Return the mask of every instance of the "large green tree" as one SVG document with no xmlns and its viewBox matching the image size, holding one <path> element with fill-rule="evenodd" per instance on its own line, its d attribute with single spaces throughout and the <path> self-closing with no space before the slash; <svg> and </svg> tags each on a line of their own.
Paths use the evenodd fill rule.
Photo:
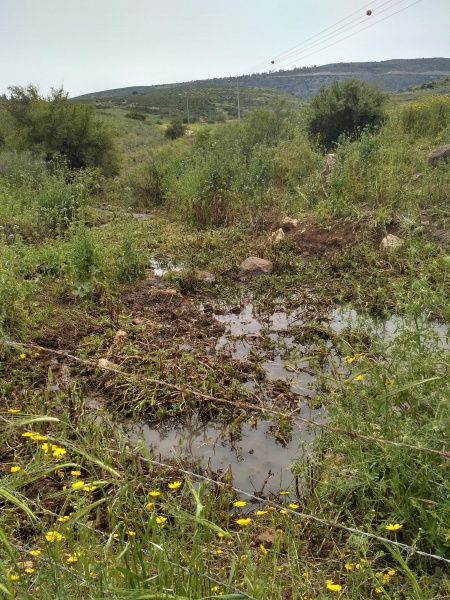
<svg viewBox="0 0 450 600">
<path fill-rule="evenodd" d="M 385 105 L 389 96 L 377 87 L 371 86 L 360 80 L 352 79 L 344 82 L 334 81 L 330 87 L 322 87 L 319 92 L 311 101 L 311 115 L 308 125 L 309 134 L 317 139 L 320 145 L 330 150 L 342 134 L 356 137 L 364 128 L 372 128 L 382 123 L 385 118 Z"/>
<path fill-rule="evenodd" d="M 42 97 L 37 87 L 31 84 L 26 87 L 14 86 L 9 88 L 10 96 L 2 103 L 12 120 L 12 132 L 5 144 L 20 151 L 29 150 L 44 156 L 47 161 L 62 156 L 71 169 L 90 167 L 99 167 L 105 175 L 112 175 L 118 171 L 118 160 L 113 133 L 107 125 L 96 117 L 95 108 L 91 105 L 69 102 L 68 95 L 61 89 L 53 89 L 49 97 Z"/>
</svg>

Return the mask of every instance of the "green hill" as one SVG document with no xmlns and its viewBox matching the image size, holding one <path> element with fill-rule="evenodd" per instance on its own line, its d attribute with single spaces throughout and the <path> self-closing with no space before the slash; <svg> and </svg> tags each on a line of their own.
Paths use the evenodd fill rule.
<svg viewBox="0 0 450 600">
<path fill-rule="evenodd" d="M 78 98 L 77 101 L 95 102 L 98 109 L 121 108 L 128 111 L 152 115 L 164 120 L 179 117 L 187 123 L 202 122 L 221 122 L 238 117 L 238 113 L 242 116 L 251 109 L 267 106 L 283 98 L 290 103 L 299 104 L 300 100 L 294 96 L 276 90 L 251 87 L 244 88 L 234 82 L 227 82 L 223 84 L 183 84 L 171 86 L 158 86 L 147 88 L 130 88 L 107 92 L 102 92 L 100 96 L 93 94 L 88 98 Z"/>
<path fill-rule="evenodd" d="M 394 92 L 420 86 L 442 77 L 450 76 L 450 58 L 441 58 L 404 59 L 396 59 L 378 62 L 360 62 L 342 63 L 267 72 L 241 76 L 237 78 L 220 78 L 181 83 L 176 85 L 152 86 L 137 86 L 96 92 L 79 96 L 75 99 L 80 100 L 93 99 L 97 100 L 144 95 L 155 92 L 165 95 L 172 89 L 173 97 L 200 88 L 214 89 L 216 85 L 224 86 L 231 91 L 238 83 L 241 88 L 267 88 L 291 94 L 299 98 L 308 98 L 315 94 L 322 85 L 328 85 L 334 80 L 344 80 L 350 78 L 358 78 L 371 83 L 377 83 L 386 91 Z"/>
</svg>

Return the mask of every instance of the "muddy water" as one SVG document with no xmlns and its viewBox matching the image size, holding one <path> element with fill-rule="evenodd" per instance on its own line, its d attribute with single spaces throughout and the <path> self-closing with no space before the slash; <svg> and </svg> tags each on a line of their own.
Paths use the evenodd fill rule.
<svg viewBox="0 0 450 600">
<path fill-rule="evenodd" d="M 298 456 L 300 446 L 307 447 L 313 439 L 313 431 L 305 425 L 300 429 L 296 428 L 281 441 L 273 436 L 272 421 L 244 421 L 238 428 L 228 425 L 203 421 L 195 414 L 174 423 L 165 423 L 154 425 L 142 423 L 131 426 L 131 436 L 134 441 L 142 440 L 152 453 L 161 457 L 174 456 L 187 459 L 198 458 L 204 468 L 219 472 L 231 469 L 234 485 L 248 491 L 260 490 L 267 478 L 266 492 L 275 492 L 282 487 L 288 487 L 292 479 L 290 468 L 292 460 Z M 320 411 L 310 409 L 309 400 L 315 393 L 311 387 L 313 376 L 301 369 L 309 366 L 300 360 L 306 349 L 297 343 L 289 331 L 290 327 L 303 324 L 301 309 L 288 313 L 280 309 L 274 312 L 257 314 L 251 301 L 247 300 L 239 310 L 213 314 L 215 319 L 225 325 L 225 332 L 216 342 L 215 352 L 226 352 L 236 359 L 245 360 L 255 351 L 261 359 L 261 368 L 265 371 L 266 381 L 256 387 L 253 381 L 244 385 L 264 397 L 265 387 L 277 380 L 286 382 L 291 391 L 299 395 L 300 416 L 319 420 L 323 418 Z M 262 339 L 270 340 L 270 351 L 266 351 L 261 345 Z"/>
<path fill-rule="evenodd" d="M 132 426 L 131 435 L 134 440 L 142 439 L 152 453 L 162 457 L 173 456 L 190 459 L 198 459 L 204 468 L 219 472 L 230 468 L 235 486 L 248 491 L 260 491 L 268 477 L 264 492 L 275 492 L 281 488 L 288 487 L 292 479 L 290 468 L 292 461 L 307 450 L 314 437 L 314 430 L 304 425 L 301 429 L 295 428 L 284 443 L 274 436 L 271 421 L 244 421 L 238 429 L 228 425 L 203 421 L 195 414 L 180 421 L 153 425 L 143 423 Z M 280 308 L 272 312 L 258 314 L 249 298 L 234 309 L 225 307 L 214 314 L 215 319 L 225 325 L 225 331 L 217 341 L 214 352 L 226 352 L 236 359 L 246 360 L 257 355 L 266 378 L 257 388 L 254 382 L 247 382 L 245 386 L 264 398 L 267 390 L 274 381 L 280 380 L 286 383 L 292 392 L 297 394 L 300 409 L 299 416 L 323 422 L 325 416 L 322 411 L 310 408 L 311 400 L 314 396 L 314 378 L 308 371 L 309 364 L 301 359 L 311 350 L 297 343 L 291 328 L 307 325 L 311 318 L 306 307 L 302 307 L 289 313 Z M 337 333 L 348 326 L 355 327 L 361 314 L 356 311 L 337 307 L 323 319 L 322 324 Z M 388 320 L 369 319 L 366 315 L 365 322 L 373 332 L 388 340 L 400 329 L 404 332 L 408 332 L 408 325 L 402 317 L 394 317 Z M 447 326 L 434 323 L 432 330 L 439 340 L 439 347 L 449 349 Z M 331 351 L 331 360 L 336 361 L 337 357 L 329 342 L 324 341 Z M 410 326 L 411 334 L 415 335 L 415 329 Z"/>
</svg>

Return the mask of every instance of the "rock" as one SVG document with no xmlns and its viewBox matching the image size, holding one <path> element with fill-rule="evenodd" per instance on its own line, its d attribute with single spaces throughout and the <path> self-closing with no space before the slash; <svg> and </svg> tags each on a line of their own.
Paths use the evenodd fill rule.
<svg viewBox="0 0 450 600">
<path fill-rule="evenodd" d="M 292 229 L 297 228 L 299 224 L 299 220 L 298 219 L 285 216 L 281 221 L 280 225 L 283 229 L 284 230 L 288 230 Z"/>
<path fill-rule="evenodd" d="M 395 235 L 389 234 L 381 241 L 381 248 L 385 250 L 390 251 L 396 250 L 403 246 L 404 246 L 404 241 Z"/>
<path fill-rule="evenodd" d="M 217 280 L 215 280 L 215 276 L 212 273 L 205 271 L 197 271 L 196 273 L 196 277 L 199 282 L 208 283 L 213 283 Z"/>
<path fill-rule="evenodd" d="M 273 232 L 269 235 L 268 242 L 272 244 L 276 244 L 279 243 L 285 239 L 285 234 L 282 228 L 281 228 L 276 231 Z"/>
<path fill-rule="evenodd" d="M 274 544 L 275 538 L 273 533 L 269 531 L 264 531 L 256 536 L 255 541 L 257 545 L 258 545 L 262 544 L 264 547 L 269 548 Z"/>
<path fill-rule="evenodd" d="M 239 276 L 239 280 L 243 282 L 249 281 L 260 276 L 265 275 L 270 275 L 273 270 L 273 263 L 270 261 L 256 257 L 249 257 L 243 261 L 243 262 L 240 266 Z"/>
<path fill-rule="evenodd" d="M 325 164 L 323 170 L 322 168 L 321 175 L 323 180 L 328 181 L 330 178 L 333 171 L 339 163 L 337 155 L 333 154 L 328 154 L 326 158 Z"/>
<path fill-rule="evenodd" d="M 125 330 L 118 330 L 115 335 L 114 337 L 113 344 L 116 345 L 120 345 L 122 344 L 127 340 L 128 336 Z"/>
<path fill-rule="evenodd" d="M 436 149 L 432 151 L 428 154 L 428 163 L 432 168 L 436 167 L 439 161 L 442 160 L 448 162 L 450 158 L 450 144 L 447 144 Z"/>
<path fill-rule="evenodd" d="M 105 358 L 99 358 L 97 362 L 97 366 L 100 368 L 107 369 L 111 369 L 118 370 L 120 367 L 114 363 Z"/>
</svg>

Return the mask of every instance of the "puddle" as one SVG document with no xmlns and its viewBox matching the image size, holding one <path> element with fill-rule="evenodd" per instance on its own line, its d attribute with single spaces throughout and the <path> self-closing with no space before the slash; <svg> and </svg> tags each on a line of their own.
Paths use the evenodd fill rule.
<svg viewBox="0 0 450 600">
<path fill-rule="evenodd" d="M 300 453 L 300 444 L 310 444 L 314 437 L 314 431 L 303 424 L 301 431 L 295 426 L 290 442 L 286 445 L 278 442 L 270 432 L 271 421 L 259 420 L 255 426 L 247 422 L 241 426 L 239 439 L 232 441 L 228 427 L 221 423 L 206 422 L 199 420 L 197 415 L 191 415 L 174 426 L 162 423 L 154 426 L 143 424 L 132 425 L 129 430 L 132 441 L 142 440 L 153 455 L 164 457 L 174 456 L 190 460 L 199 459 L 203 468 L 213 472 L 222 472 L 230 467 L 234 486 L 249 492 L 260 491 L 268 477 L 267 484 L 264 488 L 264 493 L 277 493 L 280 489 L 289 487 L 293 477 L 290 470 L 291 463 Z M 311 411 L 306 407 L 299 415 L 321 421 L 320 411 Z"/>
<path fill-rule="evenodd" d="M 256 315 L 253 304 L 249 300 L 239 313 L 214 314 L 214 318 L 225 325 L 225 331 L 216 344 L 216 352 L 221 350 L 229 352 L 234 359 L 244 360 L 251 354 L 257 353 L 263 359 L 260 364 L 268 381 L 275 381 L 279 380 L 289 384 L 291 392 L 310 397 L 314 396 L 314 390 L 309 387 L 314 379 L 309 373 L 305 372 L 309 367 L 307 362 L 302 362 L 302 358 L 307 352 L 307 348 L 295 342 L 295 338 L 290 333 L 292 327 L 304 325 L 303 315 L 306 309 L 300 308 L 288 313 L 280 310 L 270 313 Z M 271 347 L 266 348 L 267 344 Z"/>
<path fill-rule="evenodd" d="M 311 314 L 311 306 L 305 305 L 288 312 L 279 308 L 270 312 L 257 312 L 250 297 L 235 307 L 216 307 L 213 317 L 225 326 L 225 331 L 218 339 L 212 353 L 226 353 L 235 360 L 257 362 L 266 375 L 262 382 L 248 381 L 243 385 L 265 400 L 269 407 L 274 401 L 273 385 L 280 380 L 291 393 L 298 394 L 299 416 L 321 422 L 325 420 L 324 410 L 311 410 L 309 401 L 316 394 L 313 388 L 314 378 L 309 371 L 309 362 L 303 359 L 315 352 L 315 347 L 303 345 L 297 341 L 303 325 L 308 333 L 312 325 L 338 333 L 346 327 L 362 326 L 388 340 L 400 329 L 403 333 L 417 335 L 402 316 L 384 320 L 364 316 L 363 324 L 358 323 L 362 313 L 341 306 L 326 314 Z M 291 462 L 308 449 L 316 432 L 305 424 L 301 429 L 295 427 L 290 438 L 283 445 L 272 433 L 272 421 L 258 420 L 256 426 L 247 420 L 240 425 L 238 438 L 229 425 L 202 420 L 195 414 L 175 422 L 171 421 L 155 425 L 143 423 L 131 426 L 130 431 L 133 440 L 141 439 L 152 453 L 162 457 L 175 456 L 188 460 L 199 459 L 202 468 L 219 472 L 231 468 L 234 485 L 246 491 L 259 491 L 270 473 L 264 492 L 275 492 L 291 483 L 292 477 L 290 470 Z M 447 326 L 434 322 L 431 331 L 439 340 L 439 347 L 448 349 Z M 327 369 L 332 361 L 338 360 L 330 339 L 325 335 L 315 342 L 329 349 L 329 355 L 323 362 L 323 369 Z M 154 266 L 164 272 L 157 261 L 152 261 Z"/>
<path fill-rule="evenodd" d="M 152 453 L 162 457 L 175 456 L 190 460 L 198 458 L 203 468 L 215 471 L 231 468 L 234 485 L 248 491 L 259 491 L 270 472 L 271 474 L 264 492 L 276 492 L 282 487 L 288 487 L 292 479 L 290 468 L 292 460 L 299 455 L 301 445 L 308 445 L 313 439 L 315 433 L 304 424 L 301 430 L 295 427 L 285 445 L 277 440 L 271 431 L 272 421 L 258 420 L 255 426 L 247 421 L 240 426 L 238 439 L 234 439 L 228 425 L 201 420 L 195 413 L 174 424 L 173 421 L 154 424 L 141 423 L 130 426 L 130 435 L 134 441 L 142 440 Z M 265 373 L 266 380 L 260 383 L 249 381 L 243 385 L 269 401 L 265 393 L 269 386 L 277 381 L 285 382 L 289 391 L 300 395 L 298 400 L 301 407 L 299 415 L 305 418 L 323 421 L 323 414 L 319 411 L 310 409 L 308 400 L 316 394 L 310 386 L 314 380 L 313 375 L 301 370 L 310 367 L 301 357 L 310 352 L 307 347 L 296 343 L 289 328 L 304 324 L 303 314 L 308 308 L 300 308 L 288 313 L 282 310 L 257 314 L 249 299 L 243 306 L 226 313 L 213 313 L 214 318 L 225 326 L 225 331 L 211 351 L 217 353 L 229 353 L 232 358 L 245 361 L 258 355 L 258 363 Z"/>
</svg>

